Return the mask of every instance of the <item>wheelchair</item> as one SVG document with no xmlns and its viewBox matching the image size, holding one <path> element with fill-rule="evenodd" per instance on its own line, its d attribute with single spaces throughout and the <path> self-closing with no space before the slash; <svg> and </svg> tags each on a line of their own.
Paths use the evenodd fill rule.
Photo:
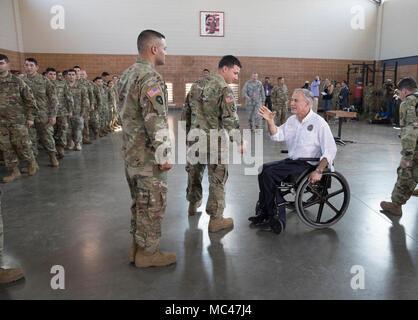
<svg viewBox="0 0 418 320">
<path fill-rule="evenodd" d="M 309 176 L 315 170 L 315 166 L 307 169 L 298 176 L 292 175 L 288 177 L 278 185 L 276 187 L 275 206 L 275 210 L 282 206 L 295 210 L 299 218 L 303 223 L 312 228 L 319 229 L 327 228 L 338 222 L 344 215 L 349 205 L 350 199 L 350 189 L 347 181 L 340 173 L 327 169 L 323 170 L 322 179 L 313 185 L 309 180 Z M 279 191 L 286 201 L 278 205 L 277 198 Z M 309 161 L 319 161 L 319 158 L 302 158 L 298 160 Z M 257 201 L 256 210 L 256 216 L 262 214 Z M 292 198 L 288 200 L 284 197 L 290 197 L 291 194 Z"/>
</svg>

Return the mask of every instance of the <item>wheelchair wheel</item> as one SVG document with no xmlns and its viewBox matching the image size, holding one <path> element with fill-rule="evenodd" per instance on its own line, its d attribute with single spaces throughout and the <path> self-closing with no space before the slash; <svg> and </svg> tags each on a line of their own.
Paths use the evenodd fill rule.
<svg viewBox="0 0 418 320">
<path fill-rule="evenodd" d="M 344 177 L 337 172 L 324 172 L 321 181 L 314 185 L 310 183 L 308 179 L 311 174 L 307 174 L 302 180 L 297 189 L 295 201 L 296 209 L 298 215 L 302 222 L 311 227 L 319 229 L 329 227 L 333 225 L 341 219 L 345 213 L 349 205 L 350 199 L 350 191 L 348 183 Z"/>
</svg>

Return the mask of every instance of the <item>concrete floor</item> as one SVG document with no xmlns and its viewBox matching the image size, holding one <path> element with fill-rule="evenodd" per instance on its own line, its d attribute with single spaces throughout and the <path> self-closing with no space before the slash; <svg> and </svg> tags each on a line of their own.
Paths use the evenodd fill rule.
<svg viewBox="0 0 418 320">
<path fill-rule="evenodd" d="M 244 175 L 244 165 L 231 165 L 227 189 L 225 217 L 234 217 L 235 225 L 234 230 L 208 235 L 208 216 L 204 213 L 188 218 L 185 196 L 186 178 L 184 165 L 177 165 L 169 172 L 169 187 L 167 211 L 163 223 L 162 249 L 177 252 L 178 264 L 164 268 L 137 269 L 127 262 L 131 239 L 129 232 L 130 218 L 130 195 L 124 175 L 120 132 L 101 139 L 80 152 L 70 152 L 57 168 L 47 167 L 48 160 L 45 154 L 40 155 L 40 174 L 1 186 L 3 193 L 2 205 L 5 228 L 5 261 L 8 266 L 21 265 L 27 278 L 12 285 L 0 286 L 0 299 L 418 299 L 418 293 L 418 197 L 411 198 L 403 208 L 404 216 L 400 219 L 390 219 L 379 212 L 380 200 L 389 200 L 396 177 L 396 169 L 400 159 L 400 145 L 396 130 L 389 126 L 369 125 L 363 122 L 350 122 L 343 126 L 343 138 L 355 140 L 354 144 L 339 147 L 334 167 L 348 179 L 351 190 L 351 203 L 344 218 L 329 230 L 313 230 L 306 226 L 293 214 L 289 213 L 287 230 L 279 236 L 249 227 L 247 218 L 253 214 L 258 195 L 257 177 Z M 281 159 L 287 155 L 279 153 L 285 145 L 272 142 L 264 135 L 264 162 Z M 65 268 L 65 290 L 53 290 L 50 285 L 53 275 L 49 272 L 55 264 Z M 364 271 L 364 289 L 354 290 L 350 285 L 358 274 L 351 273 L 352 266 L 361 266 Z M 179 110 L 170 112 L 170 123 L 176 125 L 180 114 Z M 205 176 L 203 200 L 207 200 L 208 184 Z M 246 113 L 240 112 L 242 127 L 246 127 Z M 331 124 L 333 132 L 337 133 L 337 124 Z M 0 175 L 5 175 L 5 168 L 0 168 Z"/>
</svg>

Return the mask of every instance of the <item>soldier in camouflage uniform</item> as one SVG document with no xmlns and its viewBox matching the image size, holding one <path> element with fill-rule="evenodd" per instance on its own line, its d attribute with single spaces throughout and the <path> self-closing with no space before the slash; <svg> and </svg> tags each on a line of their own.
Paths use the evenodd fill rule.
<svg viewBox="0 0 418 320">
<path fill-rule="evenodd" d="M 278 77 L 278 86 L 274 86 L 271 96 L 272 104 L 272 111 L 275 111 L 276 113 L 274 120 L 276 125 L 278 127 L 285 123 L 287 114 L 288 96 L 288 91 L 287 87 L 284 83 L 284 77 Z"/>
<path fill-rule="evenodd" d="M 2 256 L 4 244 L 3 223 L 2 215 L 1 210 L 1 199 L 2 193 L 0 190 L 0 284 L 7 284 L 18 280 L 22 278 L 23 278 L 23 272 L 21 268 L 5 268 L 1 267 L 2 265 Z M 0 61 L 5 59 L 1 59 L 4 55 L 0 54 L 0 60 Z M 1 64 L 0 67 L 1 69 Z"/>
<path fill-rule="evenodd" d="M 68 118 L 72 116 L 72 111 L 74 107 L 74 102 L 72 94 L 65 80 L 56 80 L 56 70 L 53 68 L 48 68 L 46 71 L 46 75 L 47 77 L 55 87 L 59 104 L 57 115 L 55 127 L 55 136 L 57 153 L 59 158 L 64 158 L 64 149 L 67 145 Z"/>
<path fill-rule="evenodd" d="M 258 74 L 253 72 L 251 79 L 246 82 L 242 90 L 242 95 L 246 102 L 246 107 L 249 112 L 249 117 L 248 119 L 250 128 L 254 130 L 254 123 L 256 129 L 262 128 L 262 123 L 263 119 L 258 115 L 258 110 L 260 106 L 264 103 L 265 99 L 265 94 L 264 90 L 263 85 L 258 79 Z"/>
<path fill-rule="evenodd" d="M 89 107 L 85 112 L 83 116 L 84 123 L 83 130 L 83 144 L 91 144 L 90 138 L 89 135 L 89 128 L 90 114 L 94 109 L 94 100 L 93 83 L 88 80 L 87 78 L 87 74 L 84 70 L 80 70 L 79 73 L 79 77 L 78 81 L 84 86 L 87 92 L 88 101 Z"/>
<path fill-rule="evenodd" d="M 101 78 L 102 76 L 103 82 L 103 87 L 105 91 L 107 102 L 106 107 L 102 110 L 104 111 L 103 115 L 104 123 L 104 131 L 106 134 L 112 132 L 111 125 L 111 117 L 113 105 L 112 101 L 112 97 L 113 95 L 111 91 L 114 90 L 108 87 L 108 85 L 111 80 L 111 75 L 107 72 L 103 72 Z"/>
<path fill-rule="evenodd" d="M 97 139 L 98 136 L 100 131 L 100 111 L 102 108 L 102 101 L 101 86 L 103 81 L 102 81 L 100 77 L 96 77 L 93 81 L 94 86 L 93 90 L 94 104 L 94 109 L 90 114 L 90 126 L 94 135 L 94 139 Z"/>
<path fill-rule="evenodd" d="M 100 127 L 99 136 L 102 137 L 108 134 L 109 132 L 110 131 L 106 128 L 106 124 L 108 115 L 109 102 L 108 95 L 108 89 L 106 84 L 102 78 L 100 79 L 102 80 L 98 80 L 100 91 L 102 103 L 99 112 Z"/>
<path fill-rule="evenodd" d="M 363 115 L 369 119 L 374 119 L 375 114 L 377 113 L 376 106 L 376 91 L 374 87 L 373 82 L 370 81 L 366 87 L 364 88 L 363 95 Z"/>
<path fill-rule="evenodd" d="M 82 133 L 84 126 L 84 113 L 88 111 L 90 107 L 88 97 L 87 89 L 80 82 L 76 80 L 76 74 L 74 70 L 68 70 L 68 75 L 67 73 L 69 88 L 73 96 L 74 102 L 74 106 L 72 114 L 70 121 L 68 133 L 68 149 L 72 150 L 74 147 L 76 151 L 82 151 Z"/>
<path fill-rule="evenodd" d="M 402 216 L 402 207 L 412 195 L 418 182 L 418 94 L 417 82 L 411 77 L 400 80 L 398 84 L 399 96 L 403 101 L 400 107 L 400 120 L 401 132 L 402 156 L 400 164 L 397 170 L 398 178 L 392 193 L 392 202 L 381 202 L 381 207 L 384 213 L 388 213 L 398 216 Z"/>
<path fill-rule="evenodd" d="M 241 65 L 238 59 L 232 56 L 226 56 L 221 59 L 217 73 L 212 73 L 207 77 L 196 81 L 192 86 L 189 94 L 186 99 L 182 115 L 182 120 L 186 122 L 186 132 L 195 129 L 203 130 L 206 134 L 207 138 L 207 154 L 201 156 L 207 159 L 207 164 L 205 163 L 187 164 L 186 169 L 188 173 L 187 199 L 189 202 L 189 215 L 193 215 L 202 202 L 202 181 L 204 170 L 208 166 L 209 184 L 209 196 L 206 208 L 207 215 L 210 215 L 209 232 L 216 232 L 233 226 L 233 222 L 232 218 L 223 218 L 223 213 L 225 206 L 225 186 L 228 176 L 228 165 L 220 163 L 222 150 L 210 150 L 210 130 L 225 130 L 229 133 L 232 129 L 239 129 L 239 120 L 235 103 L 235 99 L 232 90 L 228 85 L 238 78 Z M 212 152 L 217 152 L 217 163 L 211 163 L 210 158 Z"/>
<path fill-rule="evenodd" d="M 19 162 L 18 157 L 30 164 L 27 169 L 29 175 L 34 175 L 38 167 L 32 149 L 32 144 L 29 136 L 28 127 L 33 125 L 37 108 L 35 100 L 30 88 L 19 78 L 9 72 L 9 63 L 7 55 L 0 54 L 0 150 L 2 151 L 6 167 L 11 170 L 11 174 L 3 178 L 3 182 L 10 182 L 20 178 L 21 174 L 18 167 Z"/>
<path fill-rule="evenodd" d="M 144 30 L 138 37 L 137 43 L 139 54 L 135 64 L 126 70 L 121 77 L 118 88 L 121 108 L 120 112 L 123 130 L 123 151 L 125 162 L 125 171 L 132 198 L 132 206 L 131 233 L 133 237 L 129 260 L 138 267 L 165 266 L 176 262 L 176 254 L 160 251 L 159 246 L 161 235 L 161 224 L 165 213 L 167 194 L 167 172 L 172 166 L 168 161 L 157 157 L 158 152 L 162 147 L 169 153 L 171 148 L 170 139 L 159 138 L 157 134 L 162 133 L 168 134 L 168 110 L 166 85 L 161 76 L 156 72 L 155 66 L 165 64 L 166 48 L 165 36 L 153 30 Z"/>
<path fill-rule="evenodd" d="M 334 89 L 333 94 L 334 99 L 333 104 L 333 110 L 339 110 L 339 98 L 338 98 L 340 94 L 341 88 L 341 83 L 339 82 L 337 82 Z"/>
<path fill-rule="evenodd" d="M 37 142 L 38 136 L 43 146 L 49 154 L 51 165 L 58 168 L 59 163 L 56 157 L 56 150 L 54 136 L 54 126 L 56 122 L 56 118 L 58 107 L 58 101 L 55 88 L 49 80 L 36 72 L 39 68 L 36 59 L 32 58 L 27 58 L 25 61 L 24 68 L 26 73 L 22 78 L 25 83 L 30 87 L 35 98 L 38 109 L 35 119 L 35 128 L 29 131 L 31 137 L 33 150 L 35 157 L 37 157 L 38 151 L 38 144 Z"/>
</svg>

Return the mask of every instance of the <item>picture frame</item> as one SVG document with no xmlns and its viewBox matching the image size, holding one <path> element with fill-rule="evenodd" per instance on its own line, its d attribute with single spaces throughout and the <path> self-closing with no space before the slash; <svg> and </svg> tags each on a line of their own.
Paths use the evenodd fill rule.
<svg viewBox="0 0 418 320">
<path fill-rule="evenodd" d="M 225 16 L 224 12 L 220 11 L 200 11 L 200 37 L 224 37 L 225 32 L 225 19 L 224 21 Z"/>
</svg>

